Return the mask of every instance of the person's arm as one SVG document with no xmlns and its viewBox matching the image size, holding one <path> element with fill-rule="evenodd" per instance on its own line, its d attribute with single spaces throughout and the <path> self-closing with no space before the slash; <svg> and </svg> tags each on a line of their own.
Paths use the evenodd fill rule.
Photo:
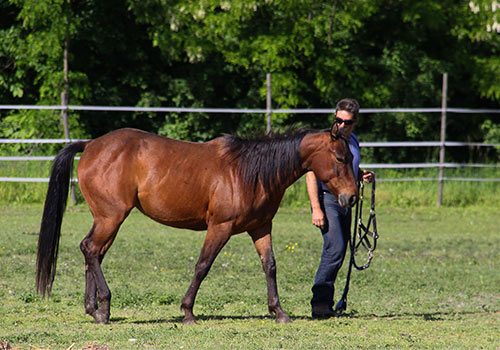
<svg viewBox="0 0 500 350">
<path fill-rule="evenodd" d="M 324 214 L 321 208 L 319 200 L 317 180 L 313 172 L 310 171 L 306 173 L 306 185 L 310 203 L 312 211 L 312 224 L 320 228 L 324 228 L 325 221 Z"/>
</svg>

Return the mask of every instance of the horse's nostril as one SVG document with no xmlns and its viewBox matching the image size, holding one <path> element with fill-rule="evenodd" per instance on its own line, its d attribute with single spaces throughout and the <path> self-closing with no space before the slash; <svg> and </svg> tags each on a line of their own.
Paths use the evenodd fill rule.
<svg viewBox="0 0 500 350">
<path fill-rule="evenodd" d="M 352 195 L 354 196 L 351 196 L 349 200 L 349 204 L 351 207 L 355 205 L 358 199 L 356 195 Z"/>
<path fill-rule="evenodd" d="M 339 204 L 343 207 L 346 207 L 348 205 L 348 201 L 345 195 L 344 194 L 340 194 L 338 197 Z"/>
<path fill-rule="evenodd" d="M 354 206 L 358 199 L 359 198 L 355 195 L 349 196 L 351 195 L 345 194 L 340 194 L 338 200 L 339 200 L 339 204 L 343 207 L 350 207 Z"/>
</svg>

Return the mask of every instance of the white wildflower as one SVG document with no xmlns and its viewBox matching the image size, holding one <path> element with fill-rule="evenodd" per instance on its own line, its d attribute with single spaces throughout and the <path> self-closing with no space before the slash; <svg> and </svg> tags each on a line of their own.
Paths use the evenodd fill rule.
<svg viewBox="0 0 500 350">
<path fill-rule="evenodd" d="M 231 5 L 230 1 L 221 1 L 220 5 L 221 9 L 225 11 L 229 11 L 231 9 Z"/>
<path fill-rule="evenodd" d="M 469 2 L 469 7 L 473 13 L 477 14 L 480 10 L 480 6 L 477 4 L 476 4 L 472 1 Z"/>
</svg>

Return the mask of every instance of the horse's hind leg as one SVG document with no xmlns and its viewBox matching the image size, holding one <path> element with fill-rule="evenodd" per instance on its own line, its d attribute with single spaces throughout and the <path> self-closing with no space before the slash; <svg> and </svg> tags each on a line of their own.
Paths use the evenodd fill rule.
<svg viewBox="0 0 500 350">
<path fill-rule="evenodd" d="M 262 263 L 262 266 L 266 276 L 268 296 L 268 307 L 270 312 L 276 315 L 276 322 L 281 323 L 287 323 L 291 320 L 281 307 L 279 299 L 276 278 L 276 264 L 272 247 L 271 230 L 272 226 L 271 223 L 257 230 L 249 231 L 250 236 L 251 236 Z"/>
<path fill-rule="evenodd" d="M 121 224 L 129 212 L 123 215 L 118 215 L 113 218 L 107 217 L 94 217 L 94 224 L 88 235 L 82 241 L 80 245 L 81 250 L 85 257 L 86 269 L 85 306 L 86 313 L 94 317 L 96 323 L 108 323 L 110 315 L 110 307 L 111 293 L 104 277 L 101 267 L 102 261 L 107 251 L 113 242 L 116 235 Z"/>
<path fill-rule="evenodd" d="M 89 266 L 87 263 L 87 259 L 86 258 L 85 271 L 85 301 L 84 299 L 85 310 L 87 314 L 94 316 L 95 313 L 98 307 L 97 300 L 97 288 L 95 280 L 92 272 L 89 268 Z M 82 253 L 86 256 L 84 249 L 86 249 L 83 243 L 86 239 L 92 235 L 94 231 L 95 225 L 93 225 L 90 231 L 86 237 L 81 243 L 80 247 L 82 251 Z"/>
<path fill-rule="evenodd" d="M 228 223 L 214 226 L 209 225 L 206 237 L 195 268 L 195 274 L 186 294 L 183 299 L 181 305 L 181 309 L 185 315 L 183 322 L 185 324 L 191 324 L 195 323 L 195 317 L 193 313 L 193 308 L 196 296 L 201 283 L 208 273 L 216 257 L 229 239 L 231 234 L 230 229 L 231 225 Z"/>
</svg>

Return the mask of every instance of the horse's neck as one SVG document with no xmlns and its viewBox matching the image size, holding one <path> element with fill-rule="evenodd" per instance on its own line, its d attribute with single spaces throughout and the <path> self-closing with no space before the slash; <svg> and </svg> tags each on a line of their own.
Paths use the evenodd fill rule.
<svg viewBox="0 0 500 350">
<path fill-rule="evenodd" d="M 299 147 L 299 152 L 301 164 L 301 173 L 299 177 L 311 170 L 311 166 L 313 162 L 314 155 L 323 150 L 327 147 L 328 142 L 330 138 L 329 134 L 324 132 L 318 132 L 305 135 Z"/>
<path fill-rule="evenodd" d="M 306 134 L 300 143 L 298 151 L 300 159 L 300 164 L 296 167 L 292 169 L 289 169 L 289 173 L 286 174 L 282 173 L 278 176 L 280 181 L 276 182 L 276 187 L 277 192 L 283 192 L 300 178 L 307 172 L 309 172 L 310 158 L 317 150 L 320 147 L 324 144 L 323 140 L 326 138 L 325 133 L 320 133 L 315 132 Z"/>
<path fill-rule="evenodd" d="M 282 185 L 283 192 L 289 187 L 293 184 L 307 172 L 306 170 L 301 168 L 302 169 L 296 169 L 288 178 L 287 176 L 287 181 L 285 181 Z"/>
</svg>

